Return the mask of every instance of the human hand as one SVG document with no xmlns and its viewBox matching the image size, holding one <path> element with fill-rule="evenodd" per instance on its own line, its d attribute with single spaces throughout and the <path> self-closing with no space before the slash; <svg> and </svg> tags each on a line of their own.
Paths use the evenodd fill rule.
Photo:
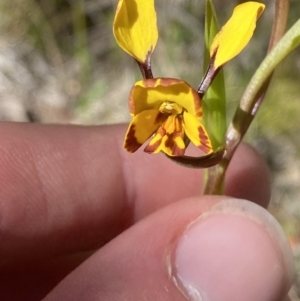
<svg viewBox="0 0 300 301">
<path fill-rule="evenodd" d="M 267 207 L 270 195 L 267 167 L 261 158 L 248 146 L 240 146 L 228 170 L 224 192 L 232 197 L 219 196 L 199 196 L 202 171 L 183 168 L 166 159 L 163 155 L 148 155 L 141 152 L 131 155 L 122 150 L 121 143 L 125 130 L 124 126 L 85 127 L 3 123 L 0 128 L 0 259 L 0 301 L 36 301 L 45 297 L 44 301 L 149 300 L 182 301 L 186 299 L 179 289 L 186 295 L 194 293 L 192 300 L 268 301 L 283 300 L 290 286 L 293 273 L 292 256 L 288 244 L 276 222 L 262 207 Z M 247 199 L 251 202 L 232 199 L 231 197 Z"/>
</svg>

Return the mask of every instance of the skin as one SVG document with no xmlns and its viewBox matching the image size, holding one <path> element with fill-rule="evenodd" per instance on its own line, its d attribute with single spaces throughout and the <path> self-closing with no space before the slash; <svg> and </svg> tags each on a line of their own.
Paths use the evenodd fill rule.
<svg viewBox="0 0 300 301">
<path fill-rule="evenodd" d="M 0 259 L 0 300 L 41 300 L 47 295 L 46 300 L 145 300 L 186 300 L 166 275 L 167 265 L 161 258 L 171 244 L 174 237 L 183 231 L 188 224 L 208 208 L 224 199 L 220 196 L 200 196 L 202 171 L 183 168 L 169 161 L 162 155 L 148 155 L 140 151 L 134 154 L 128 154 L 122 148 L 122 140 L 127 126 L 121 125 L 94 127 L 4 123 L 0 126 Z M 270 196 L 269 173 L 264 160 L 249 146 L 241 145 L 233 159 L 226 176 L 225 195 L 246 199 L 267 208 Z"/>
</svg>

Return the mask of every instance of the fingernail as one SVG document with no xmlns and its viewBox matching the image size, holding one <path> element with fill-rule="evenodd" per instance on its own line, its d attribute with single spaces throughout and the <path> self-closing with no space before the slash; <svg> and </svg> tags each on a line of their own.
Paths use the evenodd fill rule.
<svg viewBox="0 0 300 301">
<path fill-rule="evenodd" d="M 282 299 L 286 294 L 291 284 L 294 268 L 293 256 L 289 244 L 283 231 L 274 217 L 261 207 L 251 202 L 244 200 L 228 199 L 220 202 L 207 211 L 189 225 L 176 244 L 171 256 L 171 276 L 176 285 L 189 300 L 196 301 L 223 301 L 227 300 L 260 301 L 271 301 Z"/>
</svg>

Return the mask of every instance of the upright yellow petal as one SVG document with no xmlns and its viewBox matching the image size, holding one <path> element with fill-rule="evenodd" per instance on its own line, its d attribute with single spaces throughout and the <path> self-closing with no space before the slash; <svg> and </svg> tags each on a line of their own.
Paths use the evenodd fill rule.
<svg viewBox="0 0 300 301">
<path fill-rule="evenodd" d="M 190 85 L 185 82 L 181 80 L 170 78 L 157 78 L 153 79 L 143 80 L 136 82 L 134 86 L 131 91 L 129 99 L 129 106 L 130 112 L 133 116 L 144 110 L 154 109 L 158 109 L 164 101 L 168 101 L 173 102 L 181 106 L 189 112 L 199 117 L 201 117 L 203 113 L 202 110 L 201 101 L 197 93 Z"/>
<path fill-rule="evenodd" d="M 256 2 L 247 2 L 242 4 L 235 7 L 232 17 L 229 20 L 223 27 L 213 40 L 210 50 L 210 56 L 214 58 L 213 64 L 216 69 L 224 64 L 240 53 L 250 40 L 253 34 L 254 30 L 256 26 L 256 22 L 259 17 L 262 13 L 266 5 Z"/>
<path fill-rule="evenodd" d="M 148 57 L 154 49 L 158 38 L 157 21 L 154 4 L 154 0 L 119 0 L 113 26 L 113 32 L 117 42 L 121 48 L 140 62 L 143 63 L 147 62 Z"/>
</svg>

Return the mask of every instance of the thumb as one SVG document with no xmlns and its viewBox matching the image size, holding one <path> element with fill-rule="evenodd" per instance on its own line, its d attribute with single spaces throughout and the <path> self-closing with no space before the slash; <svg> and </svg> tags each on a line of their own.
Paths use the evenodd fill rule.
<svg viewBox="0 0 300 301">
<path fill-rule="evenodd" d="M 188 300 L 221 301 L 227 300 L 234 301 L 281 301 L 286 296 L 293 277 L 293 256 L 283 232 L 274 218 L 263 208 L 249 201 L 213 196 L 205 196 L 184 200 L 167 206 L 142 220 L 104 246 L 69 275 L 46 297 L 43 301 L 108 300 L 155 300 L 178 301 Z"/>
</svg>

